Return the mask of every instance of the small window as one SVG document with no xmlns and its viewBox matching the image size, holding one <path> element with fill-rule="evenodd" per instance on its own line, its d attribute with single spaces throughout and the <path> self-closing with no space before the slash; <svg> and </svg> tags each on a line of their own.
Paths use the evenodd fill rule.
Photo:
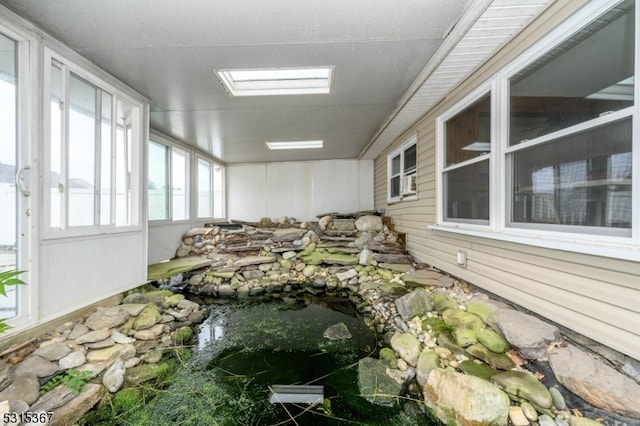
<svg viewBox="0 0 640 426">
<path fill-rule="evenodd" d="M 443 177 L 444 191 L 444 218 L 448 221 L 463 221 L 475 223 L 488 224 L 489 218 L 489 154 L 491 150 L 491 94 L 486 94 L 444 122 L 444 139 L 445 161 Z"/>
<path fill-rule="evenodd" d="M 417 167 L 417 137 L 413 136 L 410 140 L 406 142 L 397 150 L 388 156 L 388 199 L 390 202 L 397 201 L 404 199 L 415 199 L 417 191 L 416 185 Z"/>
</svg>

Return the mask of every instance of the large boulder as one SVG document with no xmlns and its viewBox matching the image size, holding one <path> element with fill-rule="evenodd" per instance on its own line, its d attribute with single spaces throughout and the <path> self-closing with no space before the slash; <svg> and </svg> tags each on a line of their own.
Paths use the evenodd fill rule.
<svg viewBox="0 0 640 426">
<path fill-rule="evenodd" d="M 430 374 L 424 389 L 425 404 L 432 409 L 441 421 L 446 424 L 455 424 L 461 426 L 492 425 L 502 426 L 508 424 L 509 397 L 497 386 L 483 379 L 449 370 L 441 369 L 433 369 Z"/>
<path fill-rule="evenodd" d="M 575 346 L 569 345 L 565 347 L 557 347 L 549 352 L 549 363 L 558 381 L 572 392 L 598 408 L 632 418 L 640 418 L 640 385 L 635 381 L 589 355 Z"/>
<path fill-rule="evenodd" d="M 367 216 L 362 216 L 355 221 L 355 226 L 358 231 L 363 232 L 378 232 L 383 229 L 383 225 L 382 220 L 380 216 L 370 215 L 365 215 Z"/>
<path fill-rule="evenodd" d="M 543 321 L 536 317 L 513 309 L 504 308 L 493 311 L 489 316 L 487 321 L 490 326 L 499 333 L 526 359 L 532 359 L 545 360 L 547 357 L 547 350 L 551 344 L 560 340 L 560 333 L 557 327 Z"/>
</svg>

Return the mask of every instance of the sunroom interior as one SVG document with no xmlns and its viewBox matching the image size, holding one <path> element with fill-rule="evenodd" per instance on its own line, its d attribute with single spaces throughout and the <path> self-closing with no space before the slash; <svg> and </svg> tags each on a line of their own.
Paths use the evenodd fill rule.
<svg viewBox="0 0 640 426">
<path fill-rule="evenodd" d="M 409 253 L 455 275 L 472 274 L 472 268 L 456 262 L 455 252 L 445 260 L 422 248 L 435 232 L 465 239 L 460 247 L 472 247 L 477 238 L 567 253 L 569 258 L 584 255 L 613 260 L 621 269 L 612 273 L 626 283 L 638 278 L 640 239 L 640 183 L 632 171 L 639 159 L 636 9 L 634 1 L 577 2 L 569 7 L 550 0 L 459 0 L 442 2 L 394 1 L 372 7 L 367 1 L 293 4 L 286 1 L 192 2 L 189 9 L 174 2 L 139 1 L 125 4 L 88 0 L 51 3 L 34 0 L 5 0 L 0 11 L 0 268 L 20 268 L 28 285 L 12 289 L 0 303 L 2 314 L 13 327 L 4 337 L 33 329 L 147 282 L 147 265 L 174 258 L 180 237 L 191 228 L 230 220 L 247 221 L 286 216 L 308 222 L 327 212 L 379 211 L 390 215 L 407 235 Z M 639 350 L 609 341 L 614 348 L 638 359 Z M 562 21 L 575 15 L 584 23 L 578 32 Z M 637 308 L 623 309 L 627 318 L 640 316 Z M 639 295 L 638 285 L 625 284 L 629 294 Z M 585 66 L 584 57 L 598 58 Z"/>
</svg>

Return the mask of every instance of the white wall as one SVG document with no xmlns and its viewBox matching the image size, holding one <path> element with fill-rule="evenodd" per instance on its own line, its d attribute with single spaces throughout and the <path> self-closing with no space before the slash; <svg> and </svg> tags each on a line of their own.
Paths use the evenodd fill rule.
<svg viewBox="0 0 640 426">
<path fill-rule="evenodd" d="M 232 220 L 256 221 L 263 217 L 277 218 L 283 216 L 294 217 L 299 220 L 315 220 L 318 214 L 329 212 L 348 213 L 363 210 L 373 209 L 373 160 L 326 160 L 307 162 L 291 162 L 255 164 L 227 165 L 227 217 Z"/>
</svg>

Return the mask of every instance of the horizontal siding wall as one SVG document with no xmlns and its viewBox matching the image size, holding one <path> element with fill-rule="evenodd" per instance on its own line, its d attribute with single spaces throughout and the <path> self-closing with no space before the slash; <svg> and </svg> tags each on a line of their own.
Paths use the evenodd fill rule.
<svg viewBox="0 0 640 426">
<path fill-rule="evenodd" d="M 375 205 L 392 217 L 397 230 L 407 234 L 407 248 L 416 258 L 528 309 L 636 359 L 640 359 L 640 265 L 635 262 L 549 249 L 429 229 L 436 221 L 436 143 L 435 124 L 436 118 L 476 87 L 487 80 L 524 50 L 568 17 L 586 1 L 557 2 L 446 98 L 437 105 L 375 160 Z M 416 131 L 418 135 L 418 155 L 417 200 L 387 205 L 386 168 L 387 155 Z M 456 265 L 457 250 L 465 250 L 467 254 L 467 268 Z"/>
</svg>

